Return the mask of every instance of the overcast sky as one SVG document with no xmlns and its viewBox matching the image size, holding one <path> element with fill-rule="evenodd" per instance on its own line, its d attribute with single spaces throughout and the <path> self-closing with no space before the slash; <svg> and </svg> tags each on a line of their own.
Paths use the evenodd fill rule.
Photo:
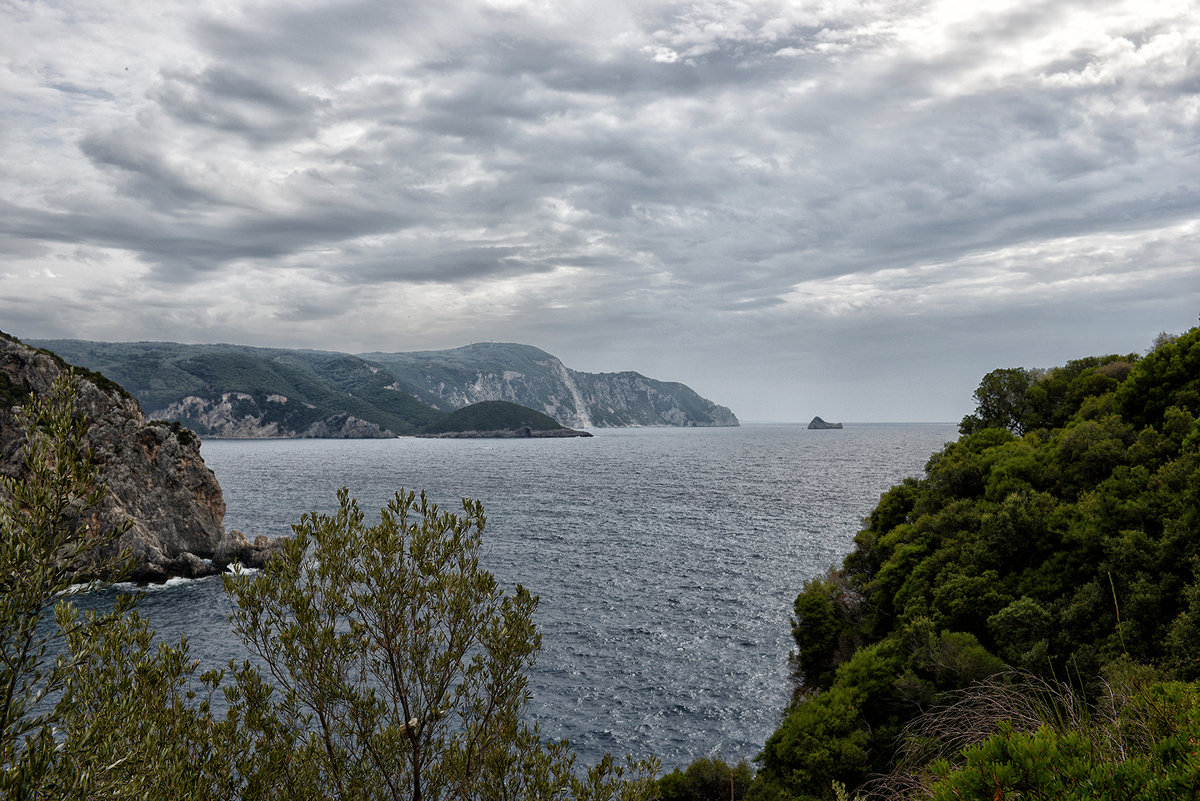
<svg viewBox="0 0 1200 801">
<path fill-rule="evenodd" d="M 825 2 L 363 2 L 3 0 L 0 4 L 0 329 L 20 337 L 234 343 L 361 352 L 448 348 L 491 339 L 537 345 L 585 371 L 631 370 L 687 384 L 747 420 L 956 421 L 973 408 L 971 394 L 983 373 L 1000 366 L 1050 366 L 1090 354 L 1144 352 L 1158 332 L 1188 330 L 1200 311 L 1200 14 L 1194 1 Z"/>
</svg>

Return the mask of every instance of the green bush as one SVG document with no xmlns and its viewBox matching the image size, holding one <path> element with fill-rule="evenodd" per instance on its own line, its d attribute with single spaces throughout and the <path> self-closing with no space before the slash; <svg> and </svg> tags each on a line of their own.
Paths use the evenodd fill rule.
<svg viewBox="0 0 1200 801">
<path fill-rule="evenodd" d="M 754 792 L 818 798 L 832 797 L 834 780 L 855 789 L 871 771 L 886 771 L 897 753 L 896 733 L 922 712 L 955 696 L 990 671 L 1017 667 L 1041 675 L 1091 677 L 1123 659 L 1162 665 L 1180 679 L 1200 678 L 1200 595 L 1196 567 L 1200 557 L 1200 358 L 1200 328 L 1164 341 L 1143 359 L 1133 355 L 1081 359 L 1050 370 L 1003 369 L 986 374 L 977 391 L 978 410 L 963 421 L 960 439 L 929 458 L 923 478 L 906 480 L 883 495 L 840 569 L 806 583 L 796 599 L 794 625 L 799 694 L 760 757 Z M 884 655 L 894 673 L 887 682 L 871 669 Z M 1075 745 L 1065 738 L 1057 745 L 1069 751 Z"/>
</svg>

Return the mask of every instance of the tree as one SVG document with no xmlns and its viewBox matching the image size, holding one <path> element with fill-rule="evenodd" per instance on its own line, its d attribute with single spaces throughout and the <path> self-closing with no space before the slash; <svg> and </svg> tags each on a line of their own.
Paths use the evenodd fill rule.
<svg viewBox="0 0 1200 801">
<path fill-rule="evenodd" d="M 960 432 L 965 435 L 989 428 L 1004 428 L 1018 435 L 1024 433 L 1025 426 L 1026 394 L 1037 375 L 1034 371 L 1023 368 L 1000 368 L 986 374 L 974 394 L 978 404 L 976 412 L 964 418 L 960 424 Z"/>
<path fill-rule="evenodd" d="M 29 398 L 14 416 L 24 431 L 21 475 L 0 477 L 0 795 L 21 798 L 47 776 L 55 743 L 51 729 L 71 700 L 68 694 L 62 695 L 67 679 L 79 663 L 62 654 L 66 638 L 97 632 L 129 608 L 132 599 L 125 600 L 110 614 L 79 620 L 70 607 L 69 596 L 83 588 L 74 587 L 77 566 L 90 562 L 104 572 L 119 572 L 120 557 L 110 557 L 101 565 L 95 558 L 124 532 L 126 526 L 101 531 L 91 524 L 88 516 L 105 492 L 90 454 L 82 444 L 88 421 L 74 413 L 78 379 L 68 371 L 57 377 L 48 399 Z M 51 607 L 59 626 L 46 619 Z"/>
<path fill-rule="evenodd" d="M 258 762 L 271 765 L 284 795 L 294 798 L 319 797 L 400 799 L 635 798 L 649 792 L 655 764 L 634 763 L 631 781 L 609 758 L 584 779 L 575 776 L 566 744 L 544 745 L 538 727 L 526 725 L 521 716 L 528 695 L 526 674 L 541 644 L 532 618 L 538 599 L 521 586 L 508 596 L 479 562 L 485 516 L 480 503 L 464 500 L 461 515 L 441 510 L 423 495 L 400 491 L 381 512 L 378 525 L 367 526 L 356 502 L 343 487 L 336 515 L 304 515 L 284 553 L 258 574 L 239 573 L 226 577 L 226 588 L 235 601 L 234 627 L 264 664 L 283 697 L 272 705 L 251 678 L 230 695 L 244 719 L 275 745 Z"/>
<path fill-rule="evenodd" d="M 753 770 L 745 759 L 733 766 L 719 757 L 706 756 L 696 759 L 684 770 L 676 769 L 659 780 L 657 784 L 658 798 L 662 801 L 734 801 L 744 798 L 753 778 Z"/>
</svg>

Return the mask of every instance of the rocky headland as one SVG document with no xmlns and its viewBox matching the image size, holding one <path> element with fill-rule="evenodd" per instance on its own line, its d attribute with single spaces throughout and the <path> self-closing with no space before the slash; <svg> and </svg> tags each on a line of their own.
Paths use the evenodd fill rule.
<svg viewBox="0 0 1200 801">
<path fill-rule="evenodd" d="M 75 411 L 89 422 L 84 438 L 108 491 L 89 522 L 106 529 L 132 519 L 132 527 L 113 545 L 115 551 L 123 551 L 133 560 L 133 572 L 127 578 L 138 583 L 161 582 L 176 576 L 193 578 L 219 573 L 235 560 L 251 567 L 261 566 L 284 542 L 260 536 L 251 541 L 241 531 L 224 529 L 225 504 L 218 481 L 200 456 L 200 438 L 179 424 L 147 420 L 137 400 L 114 383 L 95 373 L 80 370 Z M 20 450 L 25 435 L 13 413 L 23 398 L 47 396 L 56 378 L 71 366 L 51 352 L 32 348 L 0 331 L 0 386 L 7 401 L 0 407 L 0 474 L 20 477 L 24 470 Z"/>
</svg>

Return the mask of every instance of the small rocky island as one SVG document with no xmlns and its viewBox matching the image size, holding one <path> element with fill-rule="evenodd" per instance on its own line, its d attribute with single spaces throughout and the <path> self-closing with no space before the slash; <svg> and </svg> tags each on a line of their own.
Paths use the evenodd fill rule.
<svg viewBox="0 0 1200 801">
<path fill-rule="evenodd" d="M 483 401 L 456 410 L 439 418 L 420 430 L 415 436 L 438 438 L 539 438 L 592 437 L 589 432 L 576 430 L 565 427 L 549 416 L 535 410 L 508 401 Z"/>
<path fill-rule="evenodd" d="M 825 421 L 819 416 L 815 416 L 810 422 L 807 427 L 810 430 L 838 430 L 843 429 L 843 424 L 839 422 L 837 423 L 830 423 Z"/>
</svg>

